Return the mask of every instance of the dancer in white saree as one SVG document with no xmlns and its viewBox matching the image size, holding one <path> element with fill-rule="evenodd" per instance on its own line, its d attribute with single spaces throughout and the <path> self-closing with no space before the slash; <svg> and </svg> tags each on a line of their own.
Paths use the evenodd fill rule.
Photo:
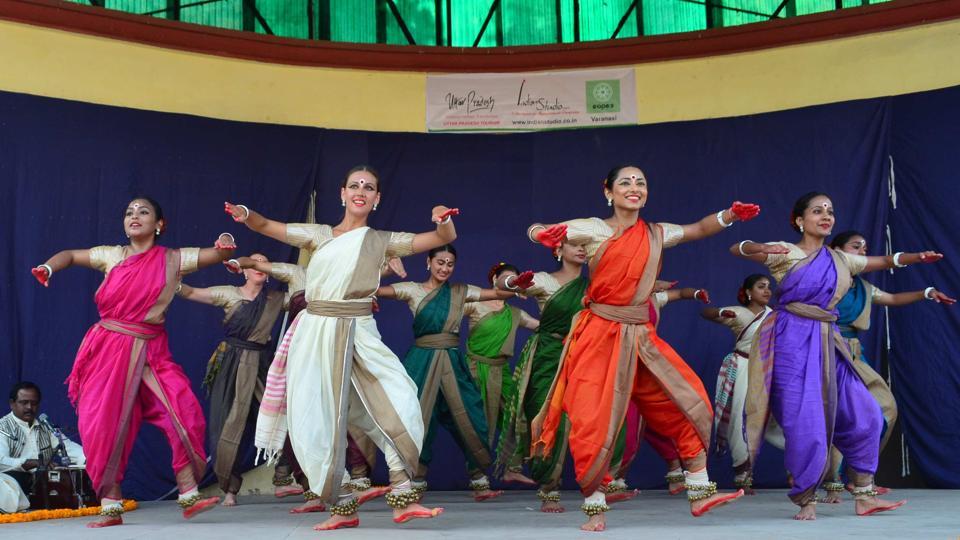
<svg viewBox="0 0 960 540">
<path fill-rule="evenodd" d="M 367 226 L 367 218 L 380 202 L 379 176 L 368 166 L 357 166 L 348 173 L 340 192 L 345 214 L 339 225 L 287 224 L 269 220 L 241 205 L 225 204 L 226 211 L 254 231 L 311 252 L 306 285 L 307 308 L 296 317 L 279 348 L 268 381 L 258 423 L 256 445 L 270 456 L 279 454 L 288 428 L 292 446 L 314 492 L 331 504 L 331 518 L 315 527 L 318 531 L 359 526 L 358 501 L 349 486 L 349 476 L 345 471 L 348 424 L 364 431 L 384 453 L 390 472 L 392 492 L 386 496 L 398 524 L 416 518 L 435 518 L 443 509 L 428 509 L 418 505 L 409 480 L 416 469 L 424 435 L 424 428 L 416 389 L 396 355 L 383 344 L 371 313 L 372 298 L 379 285 L 380 270 L 386 258 L 420 253 L 453 240 L 457 236 L 450 217 L 458 211 L 437 205 L 431 214 L 437 231 L 418 234 L 376 231 Z M 270 398 L 282 397 L 284 385 L 286 397 L 272 411 Z M 278 385 L 285 364 L 286 380 Z"/>
</svg>

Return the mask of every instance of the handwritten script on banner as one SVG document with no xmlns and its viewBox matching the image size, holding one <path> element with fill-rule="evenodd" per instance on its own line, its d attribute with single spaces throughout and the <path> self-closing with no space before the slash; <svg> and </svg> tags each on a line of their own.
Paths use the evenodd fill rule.
<svg viewBox="0 0 960 540">
<path fill-rule="evenodd" d="M 529 131 L 626 125 L 638 123 L 634 71 L 630 69 L 602 69 L 595 70 L 527 73 L 488 74 L 429 75 L 427 79 L 426 127 L 429 132 L 473 131 Z"/>
</svg>

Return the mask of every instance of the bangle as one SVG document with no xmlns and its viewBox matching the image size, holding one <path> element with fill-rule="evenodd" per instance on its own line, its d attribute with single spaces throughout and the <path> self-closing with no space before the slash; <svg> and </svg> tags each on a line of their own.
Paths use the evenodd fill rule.
<svg viewBox="0 0 960 540">
<path fill-rule="evenodd" d="M 48 278 L 51 277 L 54 272 L 52 268 L 48 264 L 44 263 L 37 266 L 37 268 L 44 268 L 47 270 L 48 274 Z"/>
<path fill-rule="evenodd" d="M 745 243 L 750 242 L 749 240 L 744 240 L 739 243 L 738 248 L 739 253 L 743 256 L 746 257 L 750 256 L 750 255 L 744 252 L 743 247 Z"/>
<path fill-rule="evenodd" d="M 438 222 L 438 225 L 444 225 L 450 222 L 452 217 L 453 216 L 447 215 L 442 221 Z"/>
<path fill-rule="evenodd" d="M 230 242 L 235 243 L 235 239 L 232 234 L 228 232 L 223 232 L 225 233 L 221 233 L 218 237 L 218 242 L 220 238 L 224 236 L 228 236 L 230 238 Z"/>
<path fill-rule="evenodd" d="M 535 243 L 540 243 L 536 238 L 535 231 L 538 229 L 545 230 L 548 228 L 540 223 L 535 223 L 529 227 L 527 233 L 530 240 Z"/>
<path fill-rule="evenodd" d="M 235 206 L 238 208 L 240 208 L 244 210 L 245 214 L 242 219 L 241 221 L 244 221 L 249 218 L 250 214 L 250 212 L 249 208 L 242 204 L 238 205 Z"/>
<path fill-rule="evenodd" d="M 698 296 L 702 291 L 702 289 L 696 289 L 693 296 L 693 299 L 699 299 Z"/>
<path fill-rule="evenodd" d="M 926 288 L 923 293 L 924 298 L 928 300 L 933 300 L 933 298 L 932 293 L 936 290 L 934 289 L 936 288 L 931 286 Z"/>
<path fill-rule="evenodd" d="M 510 279 L 515 276 L 510 275 L 512 276 L 507 276 L 504 281 L 504 286 L 509 290 L 513 291 L 517 291 L 518 287 L 510 285 Z"/>
<path fill-rule="evenodd" d="M 893 255 L 893 263 L 896 268 L 902 268 L 908 266 L 905 264 L 901 264 L 900 262 L 900 258 L 903 254 L 903 252 L 898 252 Z"/>
<path fill-rule="evenodd" d="M 723 214 L 726 210 L 720 210 L 716 215 L 717 222 L 722 226 L 720 227 L 726 228 L 730 227 L 734 223 L 729 223 L 725 222 L 723 218 Z"/>
</svg>

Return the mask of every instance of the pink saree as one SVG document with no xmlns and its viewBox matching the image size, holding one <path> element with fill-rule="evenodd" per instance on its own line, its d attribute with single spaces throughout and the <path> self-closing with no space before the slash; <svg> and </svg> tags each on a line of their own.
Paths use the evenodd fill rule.
<svg viewBox="0 0 960 540">
<path fill-rule="evenodd" d="M 205 425 L 202 410 L 181 367 L 173 362 L 163 326 L 164 315 L 177 287 L 180 261 L 180 251 L 156 246 L 148 251 L 130 256 L 110 270 L 94 297 L 101 319 L 88 330 L 81 344 L 71 373 L 67 380 L 69 396 L 78 413 L 79 431 L 87 458 L 87 471 L 97 492 L 102 496 L 122 481 L 132 446 L 142 422 L 152 423 L 163 431 L 173 450 L 173 466 L 181 492 L 191 489 L 204 472 L 206 460 L 203 444 Z"/>
</svg>

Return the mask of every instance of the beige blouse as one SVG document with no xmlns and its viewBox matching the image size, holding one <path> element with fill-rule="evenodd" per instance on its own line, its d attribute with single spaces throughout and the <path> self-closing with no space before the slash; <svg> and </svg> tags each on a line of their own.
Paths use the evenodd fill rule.
<svg viewBox="0 0 960 540">
<path fill-rule="evenodd" d="M 788 254 L 768 254 L 764 263 L 768 268 L 775 279 L 780 282 L 794 265 L 807 258 L 808 255 L 800 248 L 794 244 L 787 242 L 768 242 L 767 245 L 779 245 L 787 247 L 790 251 Z M 849 267 L 852 274 L 856 275 L 863 271 L 867 263 L 866 257 L 835 250 L 846 262 Z"/>
<path fill-rule="evenodd" d="M 240 287 L 234 286 L 216 286 L 208 288 L 208 290 L 215 306 L 223 308 L 226 314 L 228 314 L 243 302 L 250 300 L 243 296 Z M 287 308 L 292 294 L 288 291 L 284 296 L 283 309 Z M 271 291 L 267 294 L 273 294 Z M 279 290 L 275 293 L 279 294 Z"/>
<path fill-rule="evenodd" d="M 739 305 L 720 307 L 720 311 L 732 311 L 737 315 L 733 318 L 717 317 L 714 321 L 729 328 L 736 338 L 740 338 L 735 345 L 735 349 L 744 353 L 749 353 L 752 343 L 753 338 L 760 326 L 760 322 L 773 310 L 767 306 L 764 306 L 763 314 L 759 320 L 750 331 L 745 333 L 741 337 L 741 333 L 757 318 L 758 314 L 755 314 L 746 307 Z"/>
<path fill-rule="evenodd" d="M 523 296 L 535 299 L 541 312 L 547 302 L 562 286 L 554 276 L 547 272 L 540 271 L 535 273 L 533 279 L 533 285 L 523 292 Z"/>
<path fill-rule="evenodd" d="M 396 299 L 406 302 L 412 313 L 416 315 L 418 307 L 423 300 L 432 290 L 426 290 L 421 283 L 413 282 L 399 282 L 391 285 L 395 292 Z M 481 288 L 473 285 L 467 285 L 467 292 L 465 298 L 468 307 L 473 303 L 478 302 L 480 298 Z"/>
<path fill-rule="evenodd" d="M 584 245 L 588 258 L 593 258 L 602 244 L 616 232 L 602 219 L 595 217 L 569 220 L 561 223 L 567 226 L 567 241 L 579 245 Z M 656 223 L 663 231 L 663 248 L 669 248 L 675 246 L 681 242 L 684 234 L 682 226 L 670 223 Z"/>
<path fill-rule="evenodd" d="M 315 224 L 298 223 L 286 225 L 286 239 L 289 244 L 311 251 L 315 251 L 334 238 L 332 227 L 324 224 Z M 398 232 L 389 232 L 390 236 L 387 246 L 386 257 L 403 257 L 413 254 L 413 245 L 414 233 Z"/>
<path fill-rule="evenodd" d="M 472 329 L 482 318 L 491 313 L 497 312 L 501 309 L 491 305 L 484 300 L 483 302 L 470 302 L 466 303 L 464 312 L 469 318 L 469 327 Z M 526 328 L 530 328 L 537 323 L 537 320 L 521 309 L 517 308 L 520 317 L 519 326 Z"/>
<path fill-rule="evenodd" d="M 296 264 L 272 262 L 269 274 L 276 279 L 288 285 L 288 295 L 291 296 L 306 289 L 306 269 Z"/>
<path fill-rule="evenodd" d="M 112 246 L 103 245 L 94 247 L 89 249 L 89 259 L 92 267 L 104 273 L 109 273 L 112 268 L 121 263 L 127 257 L 127 246 L 116 245 Z M 180 256 L 180 265 L 179 274 L 184 275 L 197 271 L 197 267 L 200 248 L 179 248 Z"/>
</svg>

